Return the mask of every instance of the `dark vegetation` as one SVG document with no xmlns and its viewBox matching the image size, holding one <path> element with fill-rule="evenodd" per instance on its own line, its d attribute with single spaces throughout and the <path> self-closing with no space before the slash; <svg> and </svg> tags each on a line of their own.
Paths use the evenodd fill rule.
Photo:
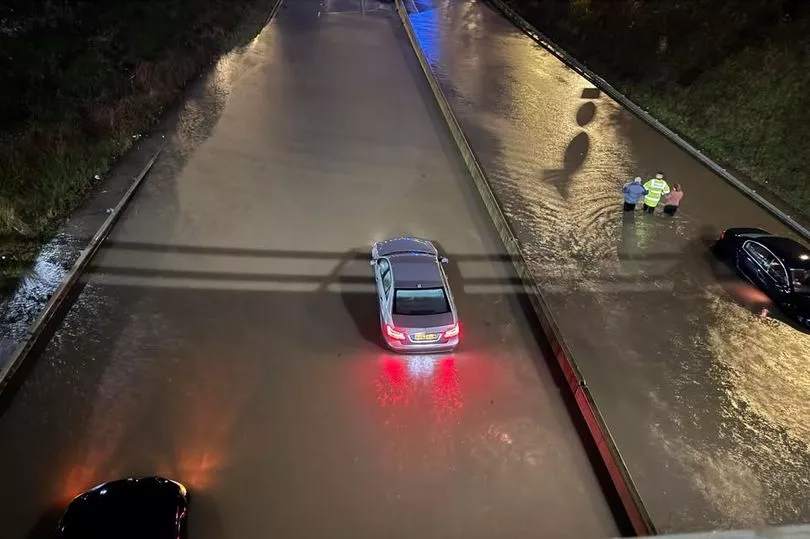
<svg viewBox="0 0 810 539">
<path fill-rule="evenodd" d="M 534 25 L 664 123 L 693 142 L 708 155 L 762 187 L 806 219 L 810 214 L 810 110 L 810 0 L 505 0 Z"/>
<path fill-rule="evenodd" d="M 272 0 L 0 0 L 0 256 L 0 280 L 22 269 L 54 226 L 80 201 L 94 182 L 94 175 L 101 174 L 159 117 L 160 113 L 178 97 L 185 84 L 238 37 L 243 21 L 268 15 Z"/>
</svg>

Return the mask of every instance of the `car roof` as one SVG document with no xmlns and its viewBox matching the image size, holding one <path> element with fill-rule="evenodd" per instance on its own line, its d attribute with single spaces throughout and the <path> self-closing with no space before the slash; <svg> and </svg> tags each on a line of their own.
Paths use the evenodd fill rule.
<svg viewBox="0 0 810 539">
<path fill-rule="evenodd" d="M 766 247 L 789 266 L 795 268 L 801 268 L 810 269 L 810 251 L 806 247 L 794 240 L 786 237 L 772 236 L 766 236 L 762 237 L 752 238 Z M 807 258 L 801 258 L 803 254 Z"/>
<path fill-rule="evenodd" d="M 430 241 L 413 237 L 398 237 L 378 242 L 376 245 L 378 255 L 383 256 L 392 255 L 398 253 L 419 253 L 436 256 L 438 255 L 437 250 Z"/>
<path fill-rule="evenodd" d="M 394 282 L 396 288 L 434 288 L 443 287 L 444 285 L 438 260 L 435 255 L 419 254 L 407 253 L 409 254 L 397 254 L 389 257 L 393 274 Z"/>
</svg>

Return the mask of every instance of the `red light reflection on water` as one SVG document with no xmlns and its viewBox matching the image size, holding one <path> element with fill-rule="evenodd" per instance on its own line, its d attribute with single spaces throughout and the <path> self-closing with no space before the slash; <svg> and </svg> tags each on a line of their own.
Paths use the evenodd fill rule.
<svg viewBox="0 0 810 539">
<path fill-rule="evenodd" d="M 463 409 L 464 405 L 464 398 L 458 374 L 457 363 L 455 357 L 413 356 L 396 357 L 384 354 L 380 360 L 380 370 L 377 380 L 377 402 L 380 407 L 404 407 L 424 405 L 428 399 L 420 399 L 419 395 L 426 389 L 425 385 L 430 385 L 434 417 L 438 420 L 447 419 Z"/>
<path fill-rule="evenodd" d="M 456 362 L 454 358 L 447 358 L 440 361 L 438 365 L 433 388 L 434 392 L 434 402 L 437 419 L 442 420 L 450 419 L 465 406 L 456 366 Z"/>
<path fill-rule="evenodd" d="M 410 387 L 410 381 L 405 362 L 401 359 L 388 356 L 382 358 L 382 367 L 380 375 L 377 379 L 377 402 L 381 407 L 394 406 L 401 404 L 406 404 L 410 399 L 411 388 Z"/>
<path fill-rule="evenodd" d="M 436 478 L 438 474 L 451 473 L 462 440 L 469 436 L 468 427 L 462 425 L 461 417 L 464 412 L 467 383 L 480 383 L 479 362 L 470 365 L 466 357 L 462 360 L 452 356 L 404 356 L 380 355 L 376 365 L 376 408 L 379 413 L 379 437 L 382 467 L 395 478 L 400 478 L 402 474 Z"/>
</svg>

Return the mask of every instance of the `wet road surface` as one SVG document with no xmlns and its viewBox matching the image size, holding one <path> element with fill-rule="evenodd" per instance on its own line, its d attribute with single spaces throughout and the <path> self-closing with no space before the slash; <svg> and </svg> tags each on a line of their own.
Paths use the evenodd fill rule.
<svg viewBox="0 0 810 539">
<path fill-rule="evenodd" d="M 788 231 L 775 219 L 582 79 L 484 4 L 465 0 L 407 2 L 418 39 L 526 252 L 527 256 L 659 531 L 686 531 L 719 528 L 745 528 L 810 521 L 810 428 L 806 419 L 810 416 L 810 337 L 779 320 L 760 320 L 755 313 L 767 300 L 708 255 L 707 245 L 727 226 L 757 226 L 782 235 Z M 621 185 L 638 174 L 649 179 L 660 167 L 671 183 L 682 183 L 686 195 L 675 219 L 664 216 L 621 215 Z"/>
<path fill-rule="evenodd" d="M 306 1 L 289 2 L 256 41 L 225 58 L 190 95 L 169 144 L 84 280 L 79 297 L 0 415 L 0 475 L 6 497 L 0 507 L 3 538 L 39 537 L 51 513 L 81 490 L 117 476 L 159 473 L 187 483 L 193 490 L 189 537 L 210 539 L 284 537 L 604 537 L 618 533 L 599 486 L 535 340 L 504 251 L 443 124 L 399 22 L 388 5 Z M 449 274 L 464 325 L 463 347 L 456 355 L 415 358 L 392 356 L 379 349 L 377 317 L 367 253 L 372 242 L 402 232 L 434 238 L 450 257 Z"/>
</svg>

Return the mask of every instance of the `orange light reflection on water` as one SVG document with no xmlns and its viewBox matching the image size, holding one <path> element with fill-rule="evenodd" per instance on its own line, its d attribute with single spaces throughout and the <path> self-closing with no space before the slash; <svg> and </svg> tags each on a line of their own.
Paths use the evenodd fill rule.
<svg viewBox="0 0 810 539">
<path fill-rule="evenodd" d="M 99 401 L 91 419 L 78 439 L 80 443 L 65 453 L 69 460 L 65 461 L 53 483 L 55 502 L 64 505 L 83 492 L 101 483 L 132 476 L 159 475 L 182 483 L 193 491 L 210 489 L 216 482 L 220 473 L 232 464 L 234 428 L 255 387 L 255 378 L 250 371 L 223 360 L 212 351 L 203 356 L 196 350 L 187 352 L 192 359 L 177 363 L 178 372 L 170 377 L 174 382 L 153 394 L 152 406 L 137 406 L 134 402 Z M 141 382 L 131 381 L 134 386 Z"/>
<path fill-rule="evenodd" d="M 233 458 L 233 431 L 237 421 L 252 393 L 254 379 L 247 373 L 224 361 L 206 361 L 204 368 L 197 369 L 183 381 L 185 398 L 176 400 L 172 416 L 172 428 L 171 449 L 167 459 L 157 468 L 160 474 L 181 482 L 193 491 L 208 490 L 216 483 L 220 473 L 231 466 Z"/>
</svg>

